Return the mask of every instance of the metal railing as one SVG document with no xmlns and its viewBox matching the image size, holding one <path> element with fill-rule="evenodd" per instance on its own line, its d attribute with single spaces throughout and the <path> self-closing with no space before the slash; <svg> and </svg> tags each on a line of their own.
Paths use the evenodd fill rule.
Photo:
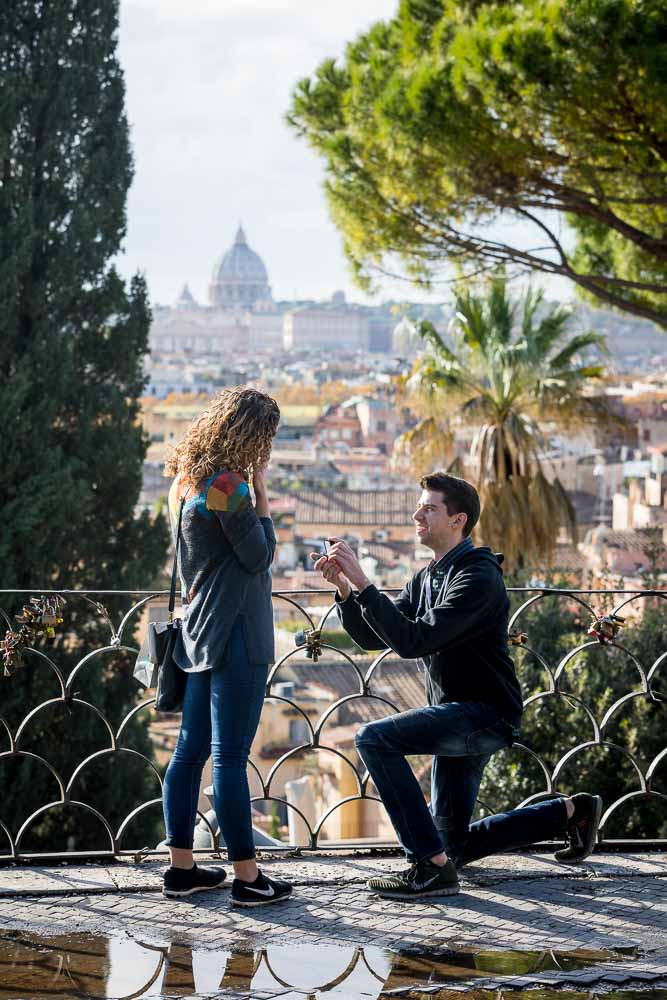
<svg viewBox="0 0 667 1000">
<path fill-rule="evenodd" d="M 6 815 L 0 798 L 0 862 L 78 855 L 105 857 L 136 854 L 143 846 L 136 832 L 141 817 L 160 814 L 163 768 L 156 765 L 152 747 L 134 748 L 128 736 L 147 713 L 154 717 L 153 697 L 142 697 L 140 686 L 131 679 L 131 664 L 138 649 L 129 641 L 139 620 L 152 605 L 165 605 L 165 592 L 59 591 L 69 606 L 80 601 L 91 611 L 97 632 L 103 626 L 109 639 L 72 660 L 75 638 L 65 623 L 58 646 L 23 649 L 25 664 L 0 682 L 0 706 L 6 705 L 12 686 L 22 684 L 22 674 L 50 678 L 54 695 L 23 705 L 11 720 L 0 707 L 0 734 L 6 745 L 0 748 L 0 790 L 4 781 L 3 768 L 12 765 L 13 781 L 24 765 L 43 775 L 53 790 L 25 816 Z M 561 783 L 567 769 L 593 751 L 611 753 L 628 764 L 634 783 L 622 785 L 605 801 L 599 841 L 606 846 L 667 846 L 667 839 L 609 836 L 610 827 L 627 806 L 647 801 L 667 813 L 667 697 L 659 689 L 659 675 L 667 670 L 667 649 L 650 663 L 643 663 L 615 637 L 617 617 L 667 598 L 664 591 L 584 591 L 522 588 L 509 591 L 516 606 L 510 622 L 510 641 L 522 650 L 518 672 L 522 681 L 522 663 L 539 672 L 544 682 L 525 699 L 526 712 L 566 705 L 586 721 L 590 732 L 569 732 L 565 752 L 541 752 L 519 741 L 509 752 L 519 772 L 525 767 L 542 782 L 519 801 L 504 806 L 517 806 L 564 793 Z M 361 704 L 376 717 L 411 706 L 378 681 L 387 662 L 400 663 L 410 672 L 418 669 L 411 661 L 398 661 L 389 649 L 370 656 L 325 641 L 336 617 L 330 591 L 275 592 L 276 623 L 279 630 L 286 614 L 304 625 L 303 645 L 290 647 L 270 669 L 265 702 L 284 707 L 280 712 L 295 724 L 293 745 L 270 739 L 263 755 L 264 773 L 254 758 L 249 763 L 257 808 L 263 802 L 276 811 L 275 823 L 291 813 L 305 833 L 301 843 L 285 843 L 285 849 L 318 850 L 350 846 L 349 838 L 327 839 L 327 824 L 338 810 L 378 801 L 351 741 L 329 744 L 326 729 L 337 713 L 346 717 L 349 730 L 358 721 Z M 564 601 L 573 612 L 584 613 L 597 623 L 598 637 L 588 638 L 579 620 L 583 640 L 551 662 L 530 645 L 530 617 L 547 600 Z M 623 659 L 633 678 L 610 705 L 591 704 L 568 683 L 579 659 L 594 649 Z M 318 816 L 309 815 L 288 792 L 280 772 L 289 771 L 293 782 L 305 757 L 310 775 L 318 774 L 312 755 L 331 753 L 354 786 L 333 799 L 331 781 Z M 646 760 L 635 736 L 625 744 L 619 718 L 638 700 L 663 714 L 662 745 Z M 114 719 L 103 684 L 97 684 L 98 705 L 80 693 L 87 675 L 99 681 L 113 679 L 113 657 L 121 657 L 128 683 L 136 685 L 137 697 L 121 719 Z M 94 748 L 87 746 L 68 776 L 59 771 L 58 758 L 69 745 L 68 771 L 78 730 L 74 720 L 79 713 L 93 713 L 102 738 Z M 146 771 L 159 794 L 122 806 L 124 779 L 120 760 Z M 67 845 L 53 850 L 44 839 L 57 834 L 65 816 L 75 813 L 97 828 L 99 835 L 83 847 L 74 830 Z M 86 776 L 107 764 L 105 794 L 115 796 L 114 819 L 93 804 L 101 786 Z M 321 676 L 334 665 L 345 682 L 343 692 L 328 678 L 328 703 L 322 704 Z M 353 837 L 355 845 L 394 848 L 397 844 L 388 836 Z M 208 830 L 214 851 L 219 848 L 219 835 L 210 813 L 199 812 L 200 824 Z M 28 592 L 0 591 L 0 600 L 8 607 L 29 597 Z M 105 603 L 126 602 L 115 622 Z M 266 761 L 275 745 L 284 750 L 266 770 Z M 297 664 L 299 677 L 286 682 L 285 672 Z M 17 628 L 12 617 L 0 608 L 7 629 Z M 43 837 L 36 849 L 29 843 L 35 828 Z M 39 731 L 39 747 L 30 742 L 33 731 Z M 30 594 L 55 596 L 55 591 L 34 591 Z M 59 713 L 60 721 L 44 724 Z M 82 631 L 79 613 L 76 634 Z M 58 661 L 70 660 L 67 670 Z"/>
</svg>

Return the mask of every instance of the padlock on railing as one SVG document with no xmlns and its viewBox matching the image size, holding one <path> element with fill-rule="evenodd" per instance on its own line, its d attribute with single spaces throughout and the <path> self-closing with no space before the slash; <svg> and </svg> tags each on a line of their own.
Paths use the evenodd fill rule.
<svg viewBox="0 0 667 1000">
<path fill-rule="evenodd" d="M 55 639 L 56 628 L 64 623 L 60 611 L 66 600 L 58 594 L 30 599 L 29 605 L 24 605 L 21 614 L 14 616 L 20 629 L 16 630 L 10 629 L 0 641 L 0 649 L 5 677 L 11 676 L 15 669 L 23 665 L 23 649 L 33 644 L 36 639 L 41 638 L 52 643 Z"/>
<path fill-rule="evenodd" d="M 614 614 L 598 615 L 593 621 L 587 631 L 587 635 L 595 639 L 602 644 L 607 644 L 613 642 L 621 628 L 625 626 L 625 618 Z"/>
<path fill-rule="evenodd" d="M 321 629 L 305 629 L 298 631 L 295 635 L 295 645 L 298 647 L 306 647 L 306 657 L 313 660 L 316 663 L 322 652 L 321 643 Z"/>
<path fill-rule="evenodd" d="M 58 595 L 39 598 L 31 598 L 29 605 L 25 605 L 22 610 L 22 614 L 15 616 L 17 623 L 30 631 L 32 638 L 44 638 L 50 641 L 55 640 L 55 628 L 62 624 L 64 620 L 60 614 L 60 610 L 66 601 Z"/>
<path fill-rule="evenodd" d="M 10 677 L 16 668 L 23 666 L 22 648 L 29 643 L 30 636 L 22 630 L 18 632 L 10 629 L 0 641 L 0 655 L 2 656 L 3 670 L 4 677 Z"/>
<path fill-rule="evenodd" d="M 509 644 L 516 646 L 525 645 L 528 639 L 527 633 L 518 628 L 509 629 L 508 636 Z"/>
</svg>

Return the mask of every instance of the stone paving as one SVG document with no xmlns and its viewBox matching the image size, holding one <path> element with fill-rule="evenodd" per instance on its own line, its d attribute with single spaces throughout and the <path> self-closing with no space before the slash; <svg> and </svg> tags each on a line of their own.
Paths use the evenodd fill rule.
<svg viewBox="0 0 667 1000">
<path fill-rule="evenodd" d="M 269 945 L 369 946 L 420 953 L 466 945 L 487 949 L 636 949 L 638 957 L 565 974 L 555 972 L 523 977 L 495 977 L 483 987 L 527 988 L 530 984 L 616 987 L 620 985 L 667 986 L 667 854 L 622 855 L 596 855 L 577 868 L 560 866 L 547 854 L 508 855 L 484 860 L 463 869 L 461 894 L 447 899 L 405 903 L 381 899 L 368 893 L 363 884 L 370 875 L 405 866 L 401 858 L 361 854 L 304 857 L 264 856 L 261 865 L 267 872 L 295 883 L 295 894 L 289 902 L 247 912 L 230 908 L 227 888 L 180 901 L 165 900 L 159 892 L 162 862 L 148 861 L 132 864 L 0 868 L 0 932 L 14 929 L 55 935 L 73 932 L 114 933 L 160 944 L 176 941 L 202 949 L 227 948 L 251 950 Z"/>
</svg>

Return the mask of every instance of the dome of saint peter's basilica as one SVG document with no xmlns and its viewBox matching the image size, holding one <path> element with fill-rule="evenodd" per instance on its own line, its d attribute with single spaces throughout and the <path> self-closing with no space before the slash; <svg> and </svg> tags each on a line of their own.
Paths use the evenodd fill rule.
<svg viewBox="0 0 667 1000">
<path fill-rule="evenodd" d="M 214 268 L 209 289 L 209 301 L 212 306 L 231 308 L 251 309 L 272 299 L 267 270 L 260 256 L 248 246 L 244 230 L 240 225 L 232 247 L 224 253 Z"/>
</svg>

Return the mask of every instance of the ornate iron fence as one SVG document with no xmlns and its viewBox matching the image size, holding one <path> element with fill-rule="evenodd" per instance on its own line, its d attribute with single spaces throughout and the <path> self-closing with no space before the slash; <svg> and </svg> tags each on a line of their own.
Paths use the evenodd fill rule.
<svg viewBox="0 0 667 1000">
<path fill-rule="evenodd" d="M 14 802 L 14 815 L 6 815 L 0 799 L 0 861 L 82 854 L 100 857 L 133 854 L 144 845 L 146 817 L 159 824 L 163 770 L 166 758 L 150 697 L 144 697 L 130 674 L 137 648 L 130 640 L 150 608 L 165 607 L 164 592 L 57 592 L 67 603 L 58 647 L 23 648 L 25 664 L 0 681 L 0 784 L 4 801 Z M 607 846 L 667 845 L 656 836 L 629 837 L 623 825 L 623 813 L 646 805 L 667 822 L 667 739 L 666 650 L 645 664 L 616 637 L 626 615 L 640 616 L 648 606 L 662 604 L 667 591 L 571 591 L 524 587 L 510 592 L 516 608 L 510 622 L 510 640 L 518 650 L 518 675 L 528 689 L 524 708 L 538 720 L 535 730 L 546 747 L 518 743 L 508 752 L 506 796 L 519 789 L 518 801 L 503 801 L 505 808 L 569 792 L 567 774 L 583 760 L 588 781 L 596 778 L 591 758 L 611 754 L 618 762 L 618 785 L 606 791 L 600 839 Z M 421 680 L 415 662 L 398 660 L 389 649 L 368 656 L 351 644 L 337 627 L 331 592 L 275 592 L 274 609 L 282 652 L 269 674 L 260 740 L 249 764 L 254 804 L 269 813 L 274 831 L 291 818 L 285 849 L 327 849 L 355 844 L 376 847 L 396 846 L 368 777 L 354 749 L 354 731 L 362 722 L 421 703 Z M 83 602 L 99 635 L 100 625 L 108 630 L 108 640 L 72 660 L 77 641 L 67 627 L 67 615 L 74 602 Z M 531 645 L 531 633 L 547 601 L 566 608 L 557 623 L 563 634 L 546 632 L 552 659 Z M 137 690 L 122 718 L 114 718 L 114 705 L 108 703 L 108 684 L 120 680 Z M 77 743 L 85 717 L 99 727 L 100 741 L 91 747 L 90 737 L 77 758 Z M 212 812 L 201 811 L 200 822 L 215 850 L 220 842 Z M 141 791 L 141 801 L 133 801 L 124 766 L 143 773 L 133 787 Z M 26 815 L 15 815 L 20 775 L 30 807 Z M 27 592 L 2 591 L 5 606 L 28 597 Z M 85 696 L 86 678 L 96 680 L 97 704 Z M 653 726 L 650 753 L 643 746 L 643 728 Z M 104 602 L 124 605 L 115 623 Z M 13 619 L 0 608 L 8 632 L 18 629 Z M 145 739 L 147 715 L 152 718 L 152 748 Z M 570 713 L 570 726 L 553 723 L 565 711 Z M 627 716 L 639 706 L 641 715 L 629 726 Z M 480 813 L 493 808 L 493 801 L 480 801 Z M 87 632 L 78 614 L 77 636 Z M 304 632 L 294 645 L 294 632 L 300 624 Z M 152 780 L 157 795 L 144 795 Z M 43 697 L 47 677 L 54 690 Z M 331 763 L 327 770 L 320 762 L 323 753 Z M 56 592 L 35 592 L 52 599 Z"/>
</svg>

